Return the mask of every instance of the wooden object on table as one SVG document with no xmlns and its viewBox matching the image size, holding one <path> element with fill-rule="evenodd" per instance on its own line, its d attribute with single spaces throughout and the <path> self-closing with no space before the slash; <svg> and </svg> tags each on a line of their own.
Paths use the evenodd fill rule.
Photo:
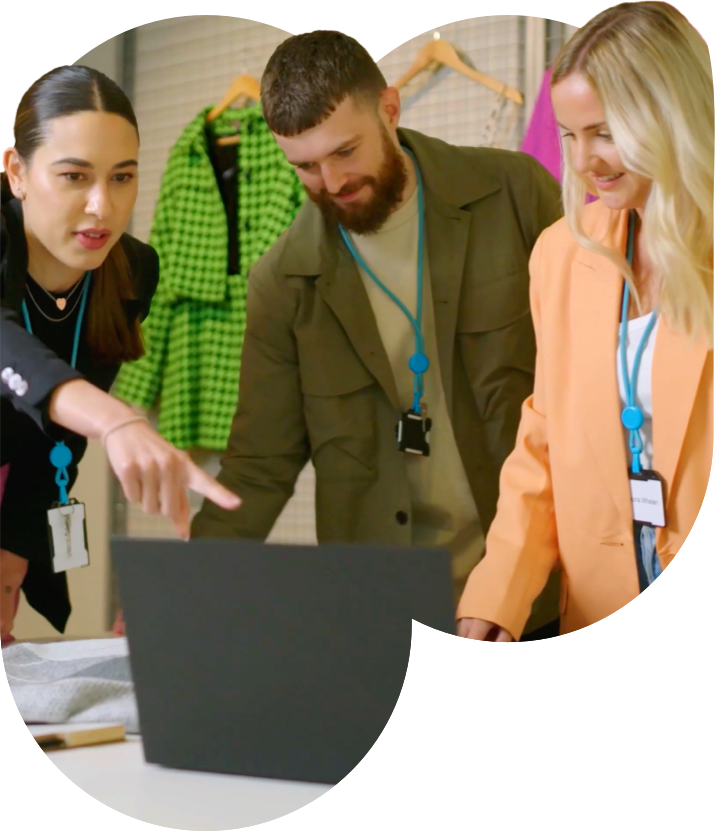
<svg viewBox="0 0 715 831">
<path fill-rule="evenodd" d="M 123 724 L 67 724 L 63 725 L 45 724 L 26 725 L 40 747 L 46 750 L 64 749 L 117 742 L 125 740 L 125 729 Z"/>
</svg>

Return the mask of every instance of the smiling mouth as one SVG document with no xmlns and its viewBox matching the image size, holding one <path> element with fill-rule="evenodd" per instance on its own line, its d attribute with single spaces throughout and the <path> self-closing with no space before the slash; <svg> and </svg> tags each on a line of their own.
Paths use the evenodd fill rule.
<svg viewBox="0 0 715 831">
<path fill-rule="evenodd" d="M 339 202 L 346 202 L 351 201 L 362 191 L 364 186 L 362 184 L 360 187 L 345 194 L 338 194 L 334 199 Z"/>
</svg>

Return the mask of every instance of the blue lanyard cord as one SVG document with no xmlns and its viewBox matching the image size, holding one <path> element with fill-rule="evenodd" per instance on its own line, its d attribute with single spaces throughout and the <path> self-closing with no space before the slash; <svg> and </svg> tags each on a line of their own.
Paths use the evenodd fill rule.
<svg viewBox="0 0 715 831">
<path fill-rule="evenodd" d="M 56 442 L 55 446 L 50 453 L 50 461 L 57 469 L 55 481 L 59 488 L 59 504 L 68 504 L 69 498 L 66 487 L 69 482 L 69 474 L 67 469 L 72 460 L 72 451 L 62 442 Z M 76 368 L 77 359 L 82 323 L 84 317 L 90 283 L 91 272 L 86 272 L 83 278 L 85 282 L 82 292 L 77 322 L 75 329 L 71 364 L 72 368 Z M 22 310 L 26 329 L 29 333 L 33 334 L 26 301 L 22 300 Z"/>
<path fill-rule="evenodd" d="M 365 272 L 403 312 L 412 326 L 415 334 L 415 353 L 410 361 L 410 369 L 414 372 L 413 399 L 413 411 L 420 413 L 420 401 L 424 391 L 423 376 L 429 365 L 428 361 L 424 353 L 424 339 L 421 331 L 422 313 L 422 300 L 424 249 L 424 198 L 421 172 L 414 156 L 407 147 L 403 148 L 413 160 L 417 178 L 418 200 L 418 230 L 417 283 L 417 292 L 416 313 L 414 317 L 405 305 L 377 276 L 364 261 L 342 226 L 339 228 L 341 236 L 354 260 Z"/>
<path fill-rule="evenodd" d="M 640 473 L 642 469 L 640 458 L 643 448 L 643 444 L 640 429 L 643 423 L 643 415 L 642 411 L 635 401 L 637 381 L 642 356 L 657 319 L 657 308 L 653 311 L 636 350 L 633 363 L 632 372 L 629 378 L 627 363 L 627 336 L 628 308 L 630 292 L 628 282 L 624 286 L 620 331 L 620 354 L 623 382 L 626 395 L 626 404 L 621 417 L 623 425 L 629 430 L 629 448 L 632 454 L 632 472 L 636 474 Z M 629 217 L 627 259 L 632 268 L 635 230 L 635 216 L 633 210 Z"/>
</svg>

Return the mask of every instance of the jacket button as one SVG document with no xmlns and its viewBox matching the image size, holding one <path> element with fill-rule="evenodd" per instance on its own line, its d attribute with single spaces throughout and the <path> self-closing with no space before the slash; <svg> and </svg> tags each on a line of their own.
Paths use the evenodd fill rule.
<svg viewBox="0 0 715 831">
<path fill-rule="evenodd" d="M 401 525 L 407 525 L 409 518 L 407 513 L 403 511 L 398 511 L 396 514 L 396 518 L 397 522 Z"/>
<path fill-rule="evenodd" d="M 8 382 L 8 385 L 13 392 L 17 392 L 17 390 L 24 384 L 24 380 L 18 373 L 14 373 L 10 378 Z"/>
</svg>

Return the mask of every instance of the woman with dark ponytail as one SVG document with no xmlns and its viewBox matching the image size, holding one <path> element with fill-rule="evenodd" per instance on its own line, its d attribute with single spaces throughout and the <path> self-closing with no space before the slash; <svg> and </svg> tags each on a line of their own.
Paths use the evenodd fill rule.
<svg viewBox="0 0 715 831">
<path fill-rule="evenodd" d="M 45 74 L 25 93 L 15 117 L 15 144 L 3 154 L 0 289 L 2 316 L 0 374 L 3 480 L 0 552 L 0 635 L 9 642 L 21 586 L 29 603 L 62 632 L 71 611 L 64 570 L 71 559 L 83 559 L 82 511 L 68 497 L 89 438 L 99 438 L 128 499 L 140 503 L 146 511 L 171 517 L 180 536 L 189 537 L 188 489 L 195 490 L 228 509 L 237 508 L 241 501 L 191 462 L 190 458 L 160 437 L 143 418 L 108 393 L 122 362 L 138 359 L 144 352 L 139 323 L 146 317 L 159 277 L 159 261 L 155 250 L 125 233 L 137 197 L 139 136 L 135 114 L 123 90 L 101 72 L 83 66 L 64 66 Z"/>
</svg>

